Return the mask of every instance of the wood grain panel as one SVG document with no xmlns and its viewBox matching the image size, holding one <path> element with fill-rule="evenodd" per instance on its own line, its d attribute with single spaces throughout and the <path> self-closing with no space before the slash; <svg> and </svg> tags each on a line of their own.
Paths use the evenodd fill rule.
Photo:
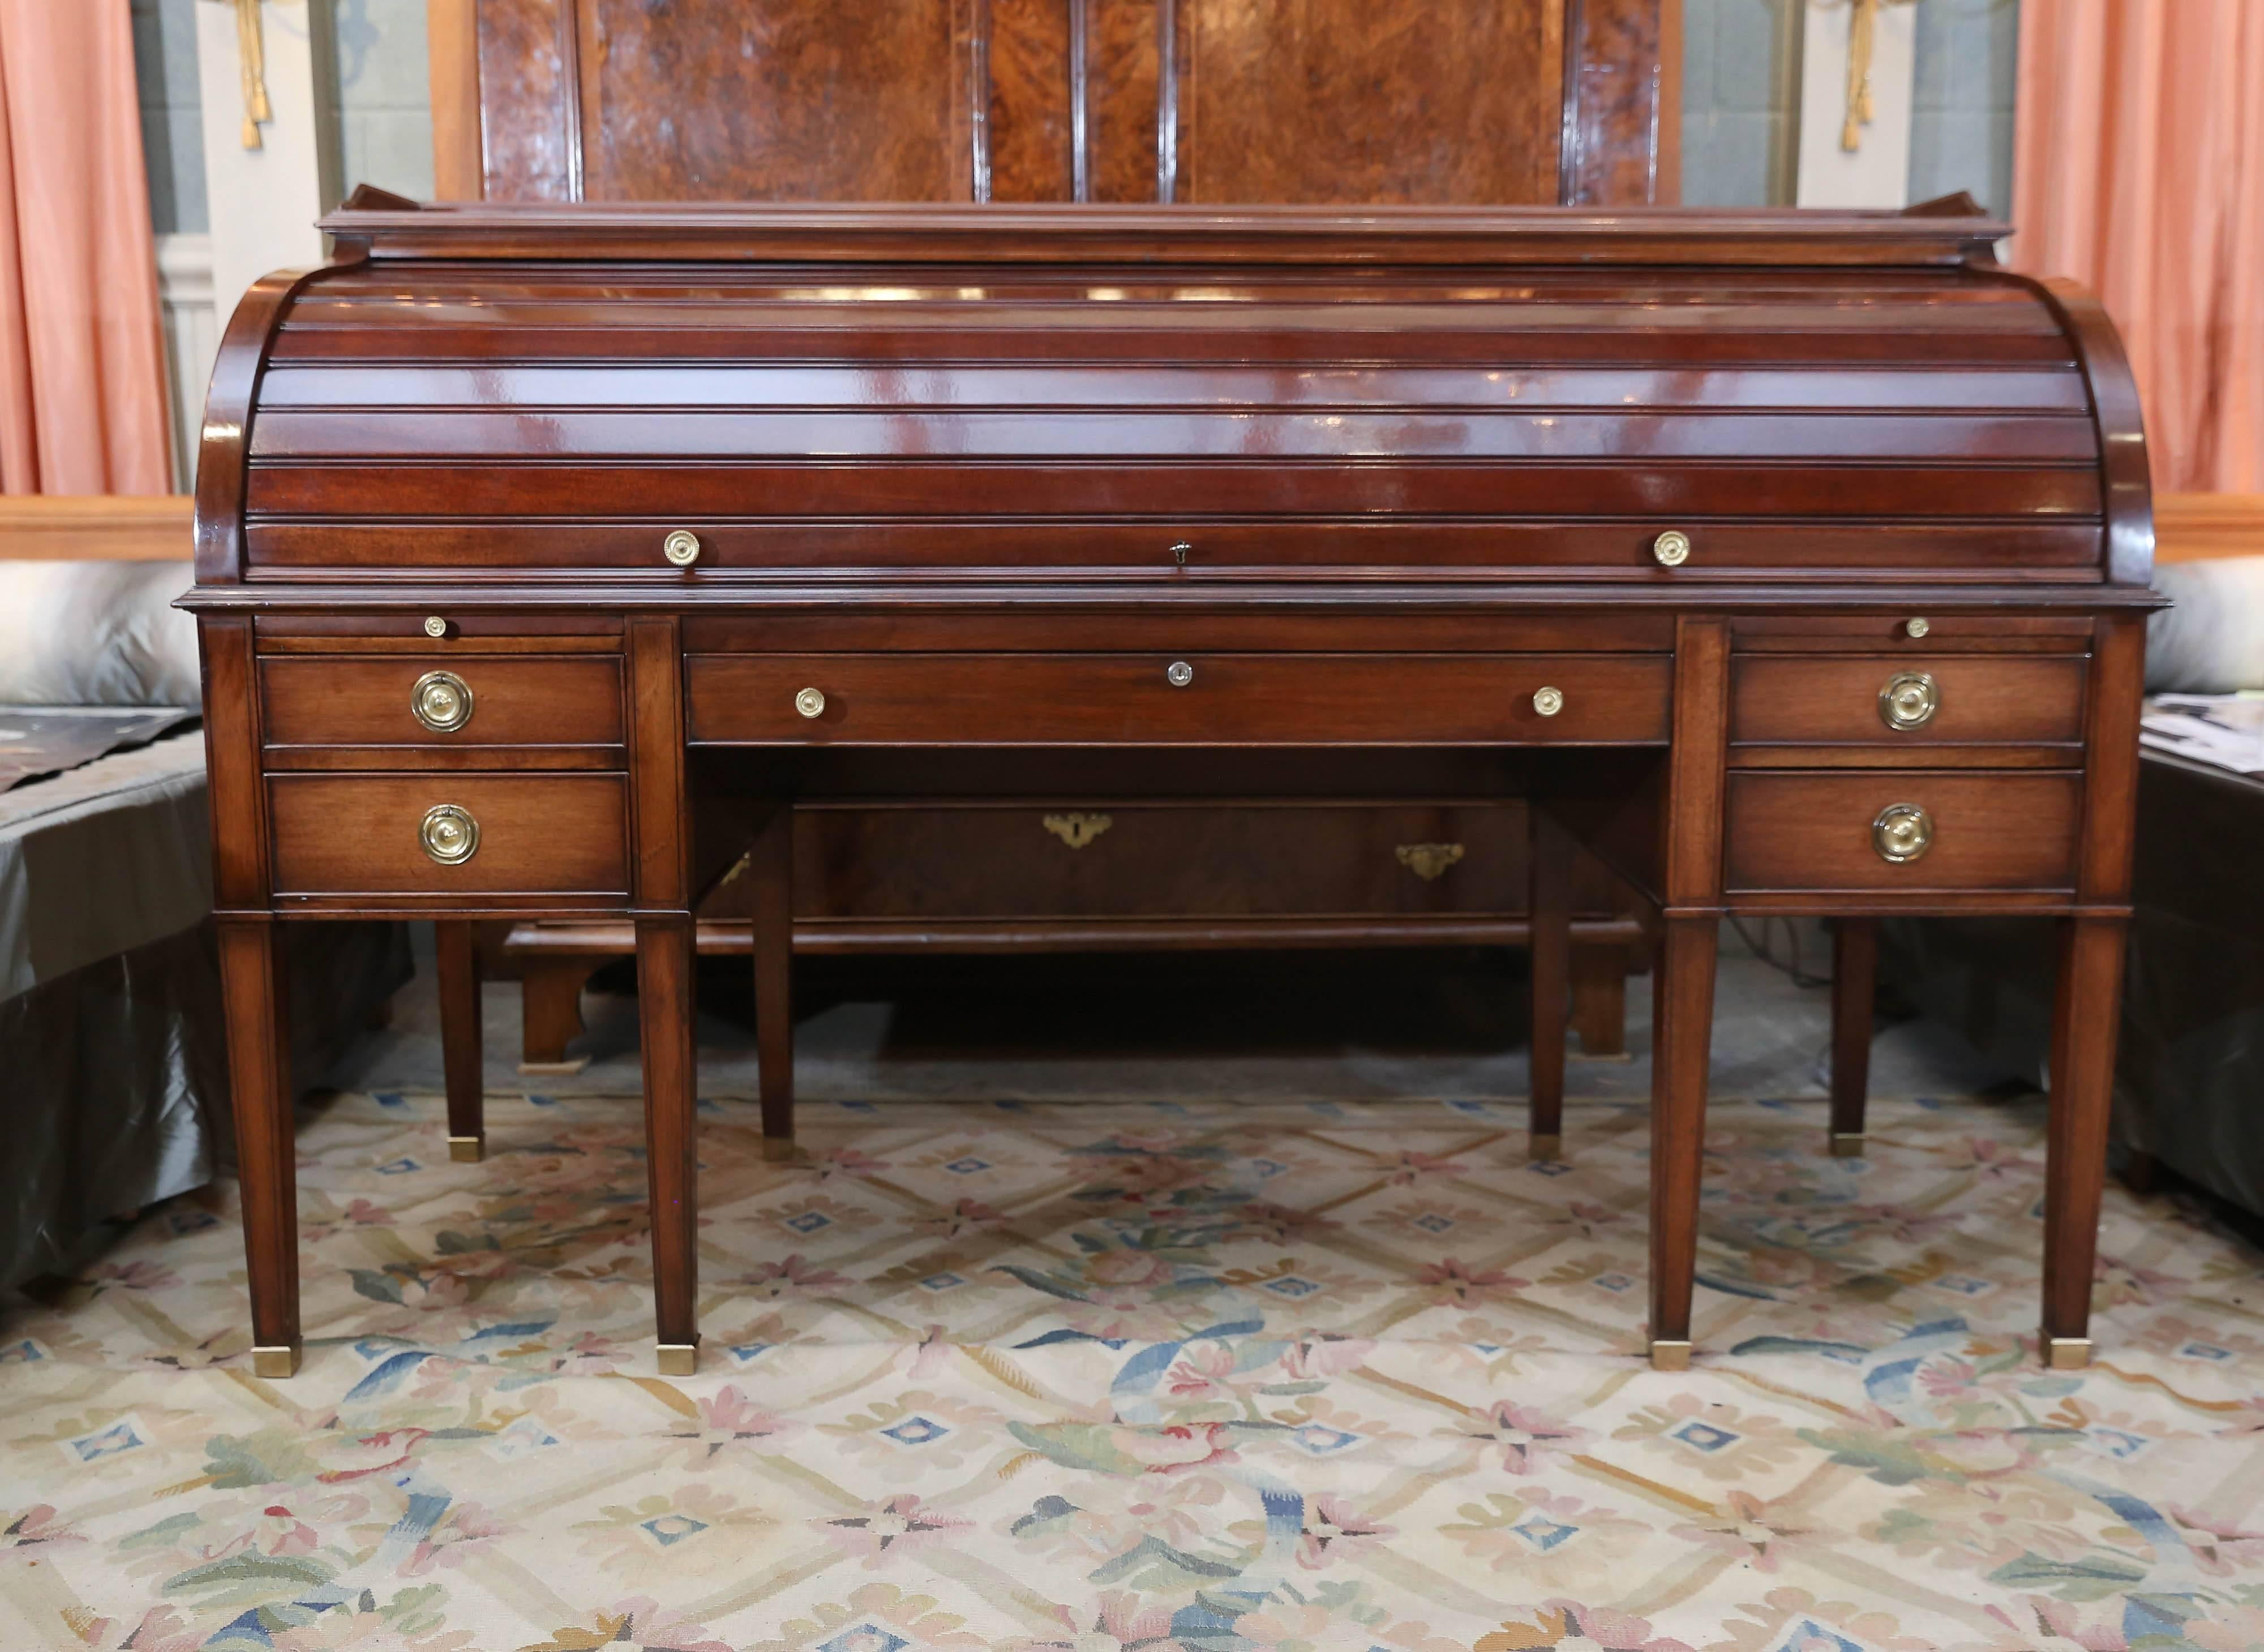
<svg viewBox="0 0 2264 1652">
<path fill-rule="evenodd" d="M 1661 192 L 1662 168 L 1674 170 L 1664 149 L 1673 140 L 1663 120 L 1668 105 L 1667 83 L 1680 80 L 1680 63 L 1663 60 L 1663 11 L 1680 0 L 1567 0 L 1565 47 L 1569 81 L 1562 122 L 1562 165 L 1557 198 L 1564 204 L 1584 206 L 1638 205 L 1673 199 L 1673 191 Z"/>
<path fill-rule="evenodd" d="M 599 118 L 587 135 L 586 192 L 591 200 L 940 200 L 967 198 L 956 139 L 963 131 L 961 53 L 954 35 L 953 0 L 891 0 L 884 23 L 866 8 L 827 0 L 682 0 L 660 7 L 638 0 L 593 0 L 585 6 L 584 58 L 591 66 Z"/>
<path fill-rule="evenodd" d="M 1826 774 L 1738 772 L 1728 777 L 1726 882 L 1731 892 L 1834 890 L 1890 892 L 2060 890 L 2072 888 L 2082 782 L 2072 773 L 1837 772 Z M 1898 803 L 1916 804 L 1933 818 L 1933 843 L 1919 859 L 1895 864 L 1882 858 L 1872 842 L 1873 822 L 1883 809 Z"/>
<path fill-rule="evenodd" d="M 987 0 L 990 199 L 998 201 L 1063 201 L 1073 198 L 1071 10 L 1085 0 Z"/>
<path fill-rule="evenodd" d="M 279 895 L 442 894 L 460 897 L 518 893 L 627 894 L 625 787 L 619 775 L 494 775 L 343 776 L 293 774 L 270 777 L 268 787 L 275 887 Z M 467 809 L 479 824 L 479 846 L 469 860 L 450 866 L 433 862 L 420 846 L 417 827 L 429 808 L 449 802 Z"/>
<path fill-rule="evenodd" d="M 1830 743 L 1903 747 L 1976 743 L 2076 743 L 2082 737 L 2085 667 L 2081 658 L 2038 656 L 2003 657 L 1973 655 L 1934 656 L 1914 654 L 1852 657 L 1739 656 L 1733 663 L 1731 739 L 1748 743 Z M 1890 677 L 1907 672 L 1924 673 L 1935 682 L 1938 710 L 1916 729 L 1892 728 L 1881 716 L 1879 695 Z"/>
<path fill-rule="evenodd" d="M 1091 199 L 1101 202 L 1152 202 L 1157 199 L 1157 0 L 1088 0 L 1087 106 L 1088 143 L 1092 158 Z"/>
<path fill-rule="evenodd" d="M 694 743 L 813 744 L 1457 744 L 1647 743 L 1665 740 L 1670 663 L 1661 656 L 1432 656 L 1190 655 L 1191 682 L 1174 687 L 1165 675 L 1172 656 L 694 656 L 687 661 L 690 737 Z M 1563 711 L 1552 716 L 1536 711 L 1532 698 L 1544 685 L 1562 690 Z M 800 714 L 795 696 L 809 686 L 825 695 L 821 715 Z"/>
<path fill-rule="evenodd" d="M 1176 0 L 1186 19 L 1187 45 L 1179 199 L 1205 202 L 1344 202 L 1540 203 L 1556 199 L 1562 77 L 1548 0 L 1433 0 L 1424 6 L 1344 4 L 1339 0 Z"/>
<path fill-rule="evenodd" d="M 562 52 L 560 6 L 571 0 L 478 0 L 478 87 L 483 194 L 489 200 L 562 201 L 575 199 L 572 182 L 578 156 L 567 102 L 574 91 Z"/>
</svg>

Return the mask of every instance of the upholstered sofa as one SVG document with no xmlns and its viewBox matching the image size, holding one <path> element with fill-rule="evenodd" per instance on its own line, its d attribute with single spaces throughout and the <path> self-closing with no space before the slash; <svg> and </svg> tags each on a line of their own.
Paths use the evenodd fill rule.
<svg viewBox="0 0 2264 1652">
<path fill-rule="evenodd" d="M 178 706 L 185 714 L 172 731 L 53 773 L 0 788 L 0 1287 L 69 1270 L 102 1243 L 106 1221 L 209 1181 L 229 1154 L 226 1062 L 211 908 L 210 851 L 193 627 L 169 604 L 191 581 L 187 563 L 0 561 L 0 748 L 40 726 L 20 714 L 32 707 Z M 293 1032 L 300 1074 L 315 1080 L 411 973 L 401 925 L 323 926 L 294 948 Z"/>
</svg>

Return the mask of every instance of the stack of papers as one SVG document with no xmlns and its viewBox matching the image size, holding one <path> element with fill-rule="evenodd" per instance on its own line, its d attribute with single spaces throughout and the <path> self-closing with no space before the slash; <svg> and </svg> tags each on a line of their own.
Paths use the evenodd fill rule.
<svg viewBox="0 0 2264 1652">
<path fill-rule="evenodd" d="M 2264 692 L 2251 691 L 2230 695 L 2166 694 L 2146 700 L 2141 734 L 2143 746 L 2244 775 L 2264 775 Z"/>
</svg>

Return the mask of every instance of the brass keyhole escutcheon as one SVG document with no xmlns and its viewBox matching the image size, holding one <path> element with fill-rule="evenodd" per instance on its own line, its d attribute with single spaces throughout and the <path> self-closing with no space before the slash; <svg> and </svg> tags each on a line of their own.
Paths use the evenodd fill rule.
<svg viewBox="0 0 2264 1652">
<path fill-rule="evenodd" d="M 1184 569 L 1186 565 L 1188 556 L 1194 547 L 1189 542 L 1179 541 L 1169 547 L 1177 568 Z"/>
<path fill-rule="evenodd" d="M 1891 863 L 1907 863 L 1924 856 L 1932 843 L 1933 825 L 1929 813 L 1920 805 L 1896 802 L 1881 810 L 1871 827 L 1875 848 L 1883 859 Z"/>
<path fill-rule="evenodd" d="M 1931 721 L 1939 709 L 1940 697 L 1937 684 L 1930 674 L 1919 671 L 1899 671 L 1890 677 L 1879 692 L 1879 714 L 1886 727 L 1898 731 L 1914 730 Z"/>
<path fill-rule="evenodd" d="M 680 529 L 670 532 L 664 540 L 663 554 L 669 562 L 678 567 L 689 567 L 698 560 L 702 547 L 699 537 L 690 531 Z"/>
<path fill-rule="evenodd" d="M 819 688 L 810 686 L 800 690 L 794 698 L 795 709 L 804 718 L 815 719 L 823 714 L 826 706 L 826 697 Z"/>
<path fill-rule="evenodd" d="M 1194 677 L 1194 669 L 1190 663 L 1181 661 L 1172 663 L 1167 667 L 1165 674 L 1167 683 L 1175 687 L 1184 687 L 1190 685 Z"/>
<path fill-rule="evenodd" d="M 1532 703 L 1535 713 L 1543 717 L 1553 717 L 1561 712 L 1564 705 L 1564 696 L 1562 690 L 1554 686 L 1542 686 L 1533 694 Z"/>
<path fill-rule="evenodd" d="M 1662 566 L 1672 568 L 1682 565 L 1689 557 L 1692 548 L 1692 542 L 1687 534 L 1678 530 L 1668 530 L 1658 535 L 1651 547 L 1655 560 Z"/>
<path fill-rule="evenodd" d="M 420 844 L 430 859 L 441 865 L 459 865 L 470 859 L 478 847 L 480 833 L 477 821 L 468 811 L 454 804 L 440 804 L 426 811 L 417 830 Z"/>
<path fill-rule="evenodd" d="M 1051 814 L 1041 816 L 1041 827 L 1071 850 L 1081 850 L 1111 828 L 1114 818 L 1106 813 L 1071 812 L 1064 814 Z"/>
<path fill-rule="evenodd" d="M 1465 857 L 1465 846 L 1459 843 L 1427 843 L 1397 845 L 1395 859 L 1425 882 L 1434 881 Z"/>
<path fill-rule="evenodd" d="M 424 728 L 437 733 L 450 733 L 464 728 L 474 713 L 474 696 L 468 684 L 453 671 L 437 670 L 422 675 L 412 686 L 411 710 L 417 721 Z"/>
</svg>

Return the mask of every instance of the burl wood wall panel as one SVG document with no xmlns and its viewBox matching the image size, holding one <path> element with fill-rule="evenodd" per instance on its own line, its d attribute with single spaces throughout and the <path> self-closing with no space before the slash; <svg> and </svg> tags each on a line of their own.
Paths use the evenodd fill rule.
<svg viewBox="0 0 2264 1652">
<path fill-rule="evenodd" d="M 1202 202 L 1542 204 L 1556 199 L 1564 65 L 1558 7 L 1546 0 L 1431 0 L 1424 5 L 1346 4 L 1345 0 L 1177 0 L 1185 18 L 1178 199 Z"/>
<path fill-rule="evenodd" d="M 1395 6 L 1369 0 L 893 0 L 876 10 L 826 0 L 463 0 L 477 7 L 477 26 L 435 36 L 436 85 L 476 81 L 478 120 L 456 119 L 435 139 L 468 150 L 435 156 L 442 177 L 479 179 L 488 199 L 727 200 L 1005 200 L 1617 205 L 1673 199 L 1680 0 L 1433 0 Z M 443 72 L 449 50 L 476 49 L 477 76 Z"/>
<path fill-rule="evenodd" d="M 581 0 L 586 199 L 596 200 L 936 199 L 965 198 L 966 148 L 957 0 L 889 0 L 883 19 L 868 8 L 827 0 L 680 0 L 661 8 L 642 0 Z"/>
<path fill-rule="evenodd" d="M 476 37 L 481 117 L 475 136 L 483 147 L 479 169 L 486 199 L 500 200 L 566 200 L 577 198 L 578 129 L 570 127 L 566 56 L 572 44 L 562 20 L 562 0 L 479 0 Z"/>
</svg>

